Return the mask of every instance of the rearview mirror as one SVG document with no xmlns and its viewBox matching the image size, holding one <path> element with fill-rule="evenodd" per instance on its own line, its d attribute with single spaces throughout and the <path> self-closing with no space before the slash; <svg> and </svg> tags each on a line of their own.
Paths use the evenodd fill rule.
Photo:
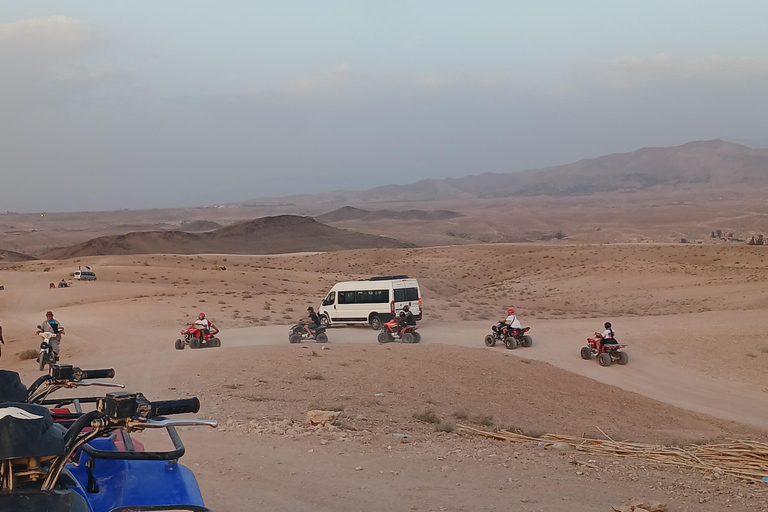
<svg viewBox="0 0 768 512">
<path fill-rule="evenodd" d="M 37 328 L 38 330 L 42 330 L 42 327 L 39 325 L 37 325 Z"/>
</svg>

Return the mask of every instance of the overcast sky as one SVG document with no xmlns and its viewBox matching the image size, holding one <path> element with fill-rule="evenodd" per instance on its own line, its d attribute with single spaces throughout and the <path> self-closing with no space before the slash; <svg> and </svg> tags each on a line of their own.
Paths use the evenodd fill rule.
<svg viewBox="0 0 768 512">
<path fill-rule="evenodd" d="M 650 146 L 666 146 L 713 138 L 768 141 L 768 4 L 765 0 L 489 1 L 414 0 L 146 1 L 0 1 L 0 211 L 62 211 L 202 205 L 305 192 L 368 188 L 377 185 L 542 167 Z"/>
</svg>

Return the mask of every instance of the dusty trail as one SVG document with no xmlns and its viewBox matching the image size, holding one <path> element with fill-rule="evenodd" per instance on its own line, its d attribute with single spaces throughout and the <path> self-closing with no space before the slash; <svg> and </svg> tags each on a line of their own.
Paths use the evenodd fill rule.
<svg viewBox="0 0 768 512">
<path fill-rule="evenodd" d="M 630 364 L 623 366 L 600 367 L 595 360 L 583 361 L 578 353 L 587 335 L 594 331 L 595 320 L 537 320 L 531 333 L 534 339 L 534 346 L 510 351 L 501 346 L 486 349 L 482 339 L 489 329 L 488 322 L 446 323 L 437 324 L 425 322 L 421 329 L 424 343 L 441 343 L 497 351 L 500 357 L 515 356 L 543 361 L 571 372 L 678 407 L 724 419 L 762 427 L 768 426 L 768 392 L 751 387 L 741 382 L 709 376 L 686 367 L 677 359 L 667 354 L 659 354 L 655 348 L 641 339 L 623 338 L 629 345 Z M 287 327 L 272 326 L 234 329 L 222 334 L 227 346 L 273 345 L 287 343 Z M 368 328 L 329 328 L 330 343 L 365 343 L 377 345 L 375 332 Z M 677 325 L 706 320 L 707 314 L 695 315 L 683 315 L 654 320 L 654 325 L 664 324 Z M 627 318 L 618 322 L 626 331 L 640 333 L 648 331 L 647 319 Z"/>
</svg>

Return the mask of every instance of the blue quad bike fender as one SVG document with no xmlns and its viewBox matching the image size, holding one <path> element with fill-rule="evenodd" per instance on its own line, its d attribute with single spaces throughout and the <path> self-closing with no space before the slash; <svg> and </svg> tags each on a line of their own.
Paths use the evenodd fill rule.
<svg viewBox="0 0 768 512">
<path fill-rule="evenodd" d="M 128 460 L 120 458 L 109 459 L 90 456 L 86 451 L 81 451 L 78 465 L 69 464 L 65 465 L 79 485 L 73 489 L 83 496 L 90 506 L 90 512 L 110 512 L 128 508 L 148 511 L 169 509 L 202 512 L 209 511 L 204 505 L 201 493 L 194 475 L 188 468 L 174 461 L 164 460 Z M 90 447 L 102 451 L 118 453 L 118 449 L 112 438 L 96 438 L 89 442 Z M 93 480 L 89 483 L 87 464 L 92 464 L 92 472 Z"/>
</svg>

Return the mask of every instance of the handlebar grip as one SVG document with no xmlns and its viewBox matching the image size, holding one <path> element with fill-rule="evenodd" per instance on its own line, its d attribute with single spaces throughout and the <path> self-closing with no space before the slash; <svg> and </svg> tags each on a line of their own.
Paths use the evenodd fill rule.
<svg viewBox="0 0 768 512">
<path fill-rule="evenodd" d="M 200 401 L 195 396 L 194 398 L 151 402 L 149 418 L 176 414 L 191 413 L 197 413 L 200 408 Z"/>
<path fill-rule="evenodd" d="M 111 368 L 109 369 L 85 370 L 81 370 L 82 374 L 82 379 L 87 379 L 114 378 L 115 374 L 115 370 Z"/>
</svg>

